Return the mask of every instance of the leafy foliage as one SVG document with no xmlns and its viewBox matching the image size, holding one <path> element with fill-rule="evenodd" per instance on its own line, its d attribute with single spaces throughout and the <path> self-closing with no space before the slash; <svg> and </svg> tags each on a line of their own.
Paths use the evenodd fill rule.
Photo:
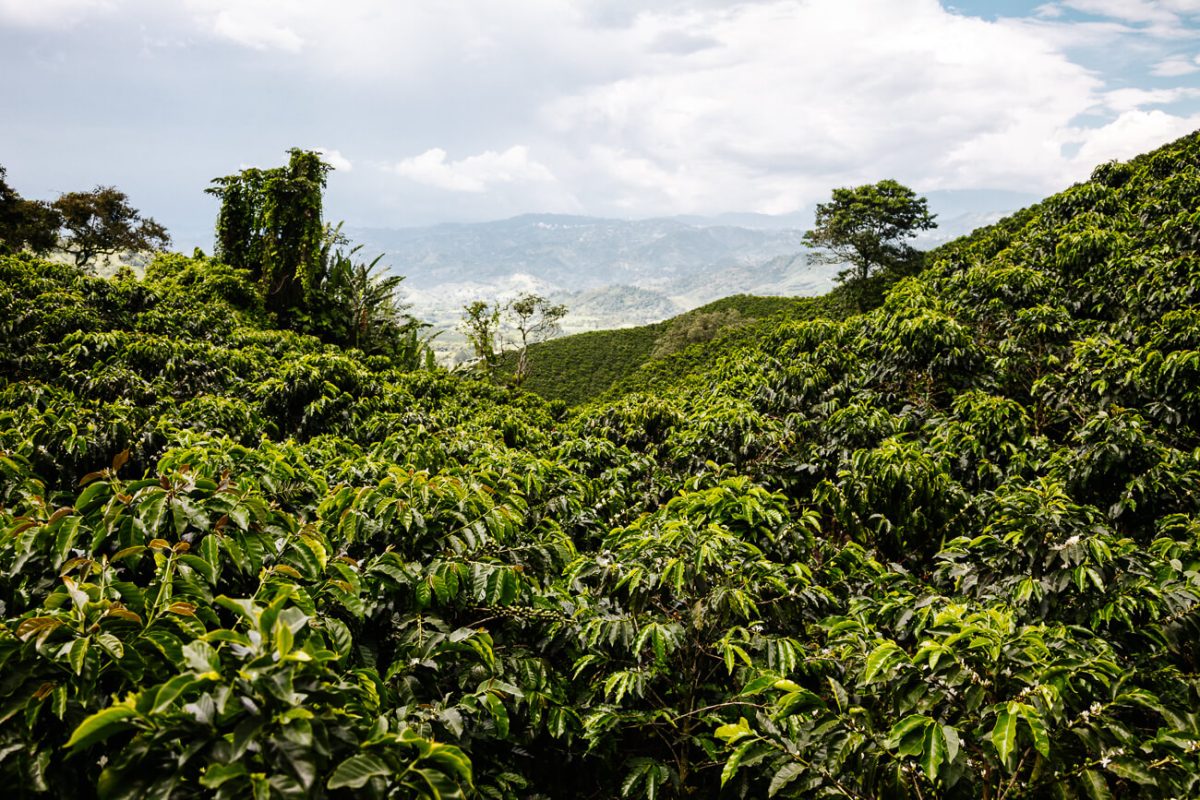
<svg viewBox="0 0 1200 800">
<path fill-rule="evenodd" d="M 46 253 L 56 246 L 62 219 L 49 203 L 22 198 L 6 181 L 7 174 L 4 167 L 0 165 L 0 249 L 16 252 L 26 248 L 36 253 Z"/>
<path fill-rule="evenodd" d="M 143 217 L 139 211 L 131 206 L 125 193 L 111 186 L 97 186 L 94 190 L 87 192 L 70 192 L 62 194 L 51 206 L 66 233 L 59 246 L 72 256 L 76 265 L 82 267 L 91 263 L 96 256 L 151 250 L 162 250 L 171 243 L 165 228 L 151 218 Z"/>
<path fill-rule="evenodd" d="M 833 190 L 831 201 L 817 205 L 814 228 L 804 234 L 805 244 L 814 250 L 813 257 L 828 263 L 849 265 L 838 277 L 858 298 L 860 308 L 872 307 L 875 303 L 867 303 L 879 289 L 869 284 L 870 279 L 880 273 L 902 274 L 914 271 L 913 264 L 919 264 L 920 254 L 905 242 L 918 232 L 936 227 L 935 216 L 929 213 L 926 200 L 917 196 L 912 190 L 893 180 L 884 180 L 874 184 Z"/>
<path fill-rule="evenodd" d="M 247 269 L 262 286 L 268 309 L 286 316 L 300 310 L 320 279 L 320 252 L 325 239 L 325 230 L 322 218 L 322 196 L 330 166 L 315 152 L 292 148 L 287 166 L 267 169 L 249 168 L 232 175 L 215 179 L 207 192 L 221 199 L 216 232 L 216 256 L 224 262 Z"/>
<path fill-rule="evenodd" d="M 661 372 L 683 377 L 706 365 L 723 351 L 741 344 L 746 333 L 737 329 L 763 320 L 791 318 L 835 313 L 826 298 L 795 298 L 737 295 L 714 302 L 662 322 L 638 327 L 574 334 L 530 345 L 529 353 L 538 366 L 521 385 L 551 401 L 561 400 L 572 406 L 632 391 L 632 387 L 653 386 L 662 382 Z M 504 353 L 498 358 L 498 372 L 505 377 L 516 368 L 516 354 Z M 653 370 L 654 377 L 642 377 Z M 687 354 L 673 359 L 677 353 Z"/>
<path fill-rule="evenodd" d="M 215 260 L 164 256 L 145 273 L 104 280 L 25 255 L 0 257 L 0 781 L 18 797 L 623 797 L 1172 798 L 1200 792 L 1200 446 L 1198 397 L 1200 266 L 1194 234 L 1200 190 L 1200 137 L 1192 136 L 1124 165 L 1102 165 L 1090 181 L 931 254 L 926 271 L 896 283 L 878 310 L 846 317 L 837 294 L 787 319 L 759 320 L 660 360 L 634 390 L 568 414 L 534 396 L 439 371 L 409 372 L 396 360 L 269 327 L 254 275 Z"/>
</svg>

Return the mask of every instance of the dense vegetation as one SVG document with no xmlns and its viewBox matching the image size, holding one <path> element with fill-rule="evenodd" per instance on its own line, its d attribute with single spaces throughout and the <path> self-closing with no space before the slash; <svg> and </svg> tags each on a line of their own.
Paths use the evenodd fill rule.
<svg viewBox="0 0 1200 800">
<path fill-rule="evenodd" d="M 1130 163 L 1100 166 L 1091 180 L 932 254 L 924 273 L 897 283 L 872 313 L 766 324 L 698 372 L 563 416 L 535 397 L 436 372 L 406 373 L 395 360 L 268 327 L 259 289 L 247 273 L 208 259 L 160 258 L 144 278 L 98 279 L 26 256 L 0 258 L 0 604 L 0 782 L 12 797 L 625 797 L 1170 798 L 1200 794 L 1200 438 L 1200 137 L 1192 136 Z"/>
<path fill-rule="evenodd" d="M 573 407 L 605 395 L 616 383 L 630 380 L 643 366 L 669 357 L 692 346 L 706 343 L 759 320 L 770 319 L 775 323 L 781 320 L 806 317 L 814 305 L 829 306 L 825 299 L 735 295 L 706 305 L 664 321 L 636 327 L 580 333 L 530 345 L 528 358 L 532 369 L 522 386 L 549 400 L 562 400 Z M 518 359 L 515 353 L 506 352 L 499 358 L 498 371 L 501 377 L 512 376 Z M 722 340 L 722 344 L 703 352 L 724 353 L 729 343 Z M 676 367 L 685 362 L 675 359 L 671 363 Z"/>
</svg>

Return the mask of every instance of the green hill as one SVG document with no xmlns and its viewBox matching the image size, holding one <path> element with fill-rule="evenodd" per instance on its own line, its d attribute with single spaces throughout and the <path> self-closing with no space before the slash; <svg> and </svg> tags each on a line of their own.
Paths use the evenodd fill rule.
<svg viewBox="0 0 1200 800">
<path fill-rule="evenodd" d="M 208 259 L 174 256 L 107 280 L 25 256 L 0 256 L 0 781 L 13 798 L 732 798 L 1180 798 L 1200 795 L 1200 135 L 1193 135 L 1127 163 L 1100 165 L 1089 180 L 932 253 L 926 271 L 892 286 L 879 309 L 843 316 L 835 299 L 802 301 L 629 371 L 610 396 L 567 413 L 537 397 L 439 371 L 404 372 L 395 361 L 271 327 L 246 273 Z M 649 358 L 667 330 L 644 335 L 636 358 Z"/>
<path fill-rule="evenodd" d="M 693 345 L 710 341 L 762 319 L 782 319 L 805 318 L 827 304 L 821 298 L 758 297 L 746 295 L 735 295 L 708 304 L 665 321 L 644 326 L 580 333 L 535 344 L 530 347 L 529 358 L 533 368 L 523 387 L 549 400 L 561 400 L 572 406 L 596 399 L 649 363 L 656 362 Z M 508 352 L 501 357 L 499 375 L 510 378 L 516 366 L 516 353 Z"/>
</svg>

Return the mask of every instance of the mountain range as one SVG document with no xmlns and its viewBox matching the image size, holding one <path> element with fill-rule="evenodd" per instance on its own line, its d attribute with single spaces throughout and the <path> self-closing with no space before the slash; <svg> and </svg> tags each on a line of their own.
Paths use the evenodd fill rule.
<svg viewBox="0 0 1200 800">
<path fill-rule="evenodd" d="M 828 292 L 840 267 L 809 262 L 801 239 L 812 218 L 812 210 L 781 216 L 746 213 L 633 220 L 550 214 L 528 214 L 498 221 L 405 228 L 351 228 L 347 233 L 370 254 L 381 253 L 393 271 L 405 275 L 404 294 L 413 314 L 443 332 L 437 345 L 444 356 L 452 356 L 464 343 L 455 330 L 463 305 L 477 299 L 503 302 L 525 292 L 536 292 L 569 307 L 562 328 L 575 332 L 653 323 L 732 294 L 804 296 Z M 930 248 L 1001 218 L 997 205 L 1018 206 L 1022 198 L 959 192 L 930 193 L 930 206 L 940 214 L 939 228 L 916 239 L 917 247 Z"/>
</svg>

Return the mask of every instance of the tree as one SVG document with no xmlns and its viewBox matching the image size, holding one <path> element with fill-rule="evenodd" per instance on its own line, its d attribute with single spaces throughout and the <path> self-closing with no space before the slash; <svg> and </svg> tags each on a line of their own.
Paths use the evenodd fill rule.
<svg viewBox="0 0 1200 800">
<path fill-rule="evenodd" d="M 844 283 L 861 287 L 869 278 L 880 272 L 902 270 L 916 260 L 917 252 L 904 241 L 914 237 L 918 231 L 936 228 L 935 216 L 929 213 L 926 200 L 896 181 L 890 179 L 859 187 L 834 189 L 831 202 L 817 205 L 815 227 L 804 234 L 805 245 L 815 250 L 815 260 L 825 263 L 850 265 L 837 276 Z"/>
<path fill-rule="evenodd" d="M 542 341 L 562 332 L 558 322 L 568 313 L 565 305 L 551 303 L 544 297 L 530 293 L 516 298 L 507 305 L 508 319 L 520 339 L 517 364 L 514 376 L 514 383 L 519 386 L 529 376 L 528 345 Z"/>
<path fill-rule="evenodd" d="M 381 274 L 377 269 L 383 254 L 368 262 L 354 259 L 363 246 L 357 245 L 347 253 L 337 251 L 333 257 L 330 272 L 326 280 L 325 293 L 338 309 L 344 331 L 342 344 L 361 349 L 369 354 L 382 348 L 390 336 L 395 336 L 410 318 L 406 313 L 407 306 L 400 301 L 399 286 L 405 276 Z"/>
<path fill-rule="evenodd" d="M 62 194 L 52 205 L 61 218 L 67 235 L 61 247 L 74 257 L 75 264 L 80 267 L 87 266 L 95 257 L 131 251 L 161 250 L 170 244 L 170 237 L 164 227 L 151 218 L 141 216 L 140 212 L 131 206 L 125 193 L 111 186 L 98 186 L 90 192 L 71 192 Z"/>
<path fill-rule="evenodd" d="M 18 251 L 27 247 L 35 253 L 43 253 L 54 248 L 57 243 L 59 229 L 62 221 L 60 216 L 48 203 L 24 199 L 6 183 L 6 169 L 0 165 L 0 249 Z"/>
<path fill-rule="evenodd" d="M 218 213 L 215 252 L 216 256 L 227 263 L 249 269 L 262 286 L 268 309 L 289 317 L 298 312 L 320 282 L 322 248 L 325 243 L 326 227 L 322 220 L 322 195 L 330 167 L 316 152 L 292 148 L 287 166 L 268 169 L 245 169 L 236 174 L 216 179 L 206 192 L 221 199 L 221 207 Z"/>
<path fill-rule="evenodd" d="M 500 316 L 501 310 L 498 304 L 489 304 L 481 299 L 464 306 L 459 328 L 466 336 L 472 347 L 475 356 L 489 373 L 494 367 L 498 357 Z"/>
</svg>

